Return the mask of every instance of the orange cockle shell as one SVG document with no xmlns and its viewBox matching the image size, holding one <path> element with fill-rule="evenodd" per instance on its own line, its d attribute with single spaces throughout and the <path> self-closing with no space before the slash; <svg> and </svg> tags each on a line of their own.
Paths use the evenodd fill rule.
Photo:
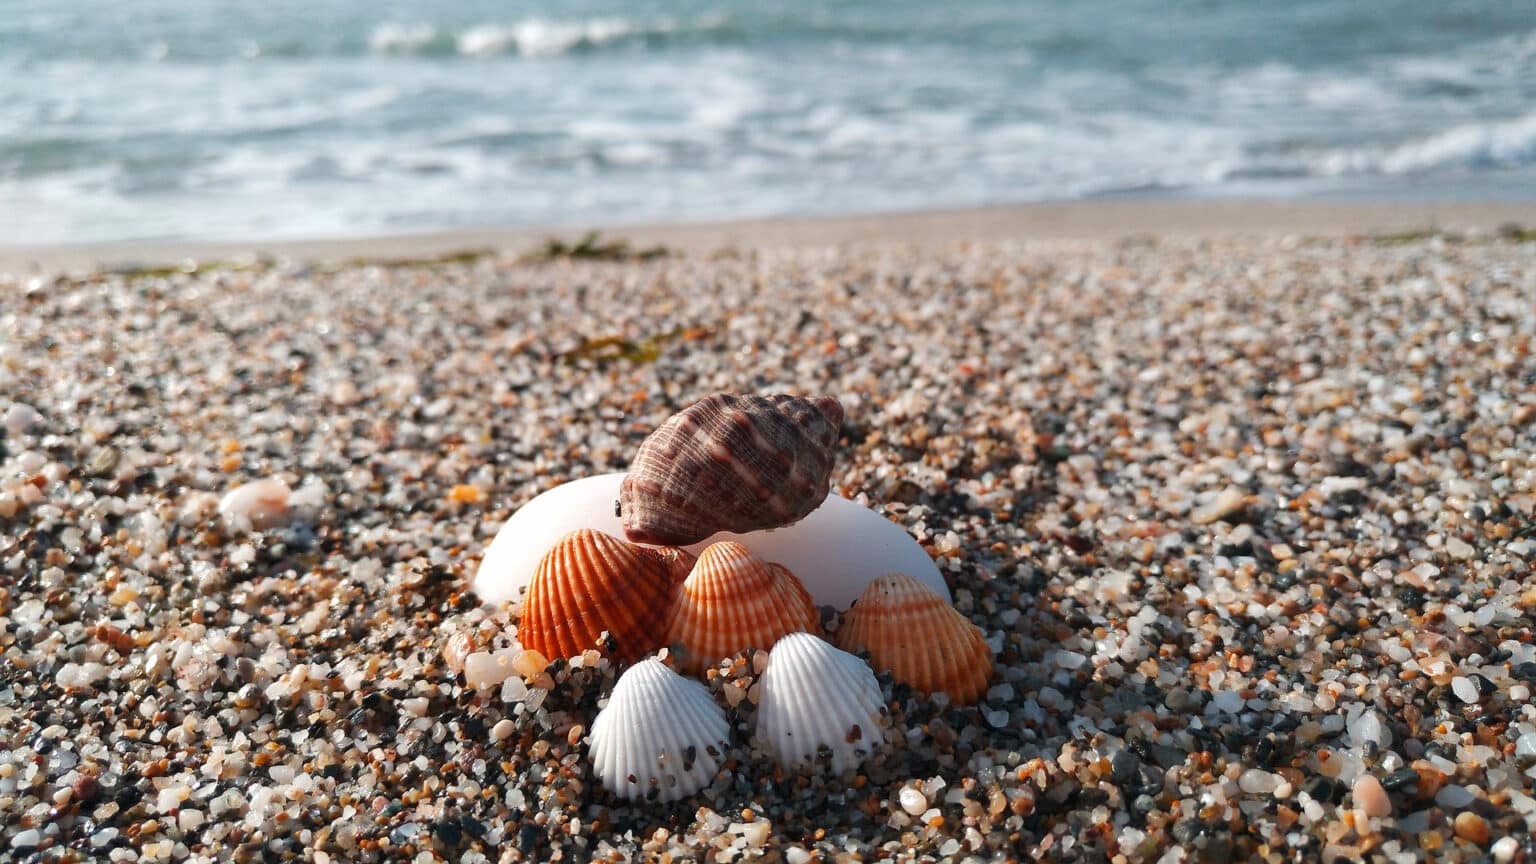
<svg viewBox="0 0 1536 864">
<path fill-rule="evenodd" d="M 649 549 L 595 530 L 583 529 L 566 534 L 541 560 L 527 590 L 517 631 L 520 643 L 551 658 L 569 658 L 597 645 L 600 635 L 607 630 L 612 640 L 614 657 L 624 662 L 638 658 L 661 646 L 664 628 L 683 575 L 692 563 L 692 555 L 681 549 Z"/>
<path fill-rule="evenodd" d="M 912 576 L 894 572 L 871 581 L 843 619 L 833 642 L 848 652 L 868 651 L 871 663 L 878 671 L 890 671 L 895 679 L 925 693 L 946 692 L 952 704 L 969 704 L 983 695 L 992 672 L 991 658 L 982 631 L 933 591 Z"/>
<path fill-rule="evenodd" d="M 664 644 L 681 646 L 681 666 L 689 674 L 702 675 L 711 664 L 749 648 L 769 649 L 785 634 L 801 631 L 820 634 L 819 613 L 812 598 L 796 576 L 786 568 L 760 559 L 739 542 L 725 541 L 711 545 L 702 551 L 682 587 L 668 622 Z"/>
</svg>

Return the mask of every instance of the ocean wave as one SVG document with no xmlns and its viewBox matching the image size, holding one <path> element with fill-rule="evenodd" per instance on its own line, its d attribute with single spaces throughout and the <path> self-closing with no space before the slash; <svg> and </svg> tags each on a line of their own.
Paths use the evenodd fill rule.
<svg viewBox="0 0 1536 864">
<path fill-rule="evenodd" d="M 1518 167 L 1536 162 L 1536 113 L 1502 121 L 1464 124 L 1389 147 L 1340 149 L 1325 153 L 1314 163 L 1318 173 L 1327 176 L 1367 174 L 1401 175 L 1425 173 L 1436 170 L 1462 168 L 1481 169 Z"/>
<path fill-rule="evenodd" d="M 433 55 L 452 54 L 469 57 L 513 55 L 530 58 L 550 57 L 606 47 L 678 36 L 699 35 L 723 30 L 727 20 L 719 16 L 707 16 L 688 23 L 668 18 L 639 22 L 620 17 L 605 17 L 565 21 L 546 18 L 530 18 L 511 24 L 483 24 L 456 31 L 445 31 L 426 24 L 386 23 L 375 28 L 368 37 L 369 51 L 378 54 Z"/>
</svg>

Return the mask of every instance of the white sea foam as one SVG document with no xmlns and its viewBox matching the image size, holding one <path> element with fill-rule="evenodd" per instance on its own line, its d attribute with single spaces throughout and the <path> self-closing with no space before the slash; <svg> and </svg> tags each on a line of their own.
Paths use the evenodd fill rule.
<svg viewBox="0 0 1536 864">
<path fill-rule="evenodd" d="M 1512 167 L 1536 162 L 1536 113 L 1502 121 L 1463 124 L 1387 147 L 1335 149 L 1322 154 L 1313 163 L 1316 172 L 1327 176 L 1363 174 L 1405 175 L 1446 168 Z"/>
<path fill-rule="evenodd" d="M 485 25 L 467 30 L 457 37 L 456 44 L 459 53 L 468 56 L 487 56 L 514 53 L 526 57 L 558 56 L 579 47 L 590 47 L 609 43 L 640 32 L 666 32 L 674 26 L 666 22 L 647 27 L 635 25 L 623 18 L 601 18 L 567 22 L 532 17 L 511 26 Z"/>
<path fill-rule="evenodd" d="M 430 45 L 437 36 L 436 28 L 426 24 L 408 25 L 393 23 L 385 23 L 375 28 L 369 36 L 369 47 L 373 52 L 382 54 L 397 53 L 414 53 L 422 51 Z"/>
</svg>

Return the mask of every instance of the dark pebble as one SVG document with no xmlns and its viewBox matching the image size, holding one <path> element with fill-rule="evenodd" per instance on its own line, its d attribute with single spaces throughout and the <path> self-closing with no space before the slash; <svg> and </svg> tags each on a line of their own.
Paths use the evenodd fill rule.
<svg viewBox="0 0 1536 864">
<path fill-rule="evenodd" d="M 443 844 L 452 847 L 459 845 L 463 838 L 463 832 L 460 825 L 452 819 L 443 819 L 434 824 L 434 833 Z"/>
<path fill-rule="evenodd" d="M 1403 768 L 1391 774 L 1382 781 L 1383 787 L 1390 792 L 1404 791 L 1416 786 L 1420 775 L 1412 768 Z"/>
<path fill-rule="evenodd" d="M 1339 785 L 1329 778 L 1318 775 L 1310 778 L 1303 784 L 1301 791 L 1307 794 L 1316 801 L 1320 803 L 1327 803 L 1334 802 L 1341 797 L 1342 789 Z"/>
<path fill-rule="evenodd" d="M 520 851 L 526 855 L 532 853 L 536 847 L 541 834 L 540 829 L 534 825 L 524 825 L 518 830 L 517 844 Z"/>
<path fill-rule="evenodd" d="M 1136 778 L 1140 764 L 1136 754 L 1126 748 L 1117 752 L 1111 760 L 1111 777 L 1114 782 L 1121 785 L 1125 785 Z"/>
</svg>

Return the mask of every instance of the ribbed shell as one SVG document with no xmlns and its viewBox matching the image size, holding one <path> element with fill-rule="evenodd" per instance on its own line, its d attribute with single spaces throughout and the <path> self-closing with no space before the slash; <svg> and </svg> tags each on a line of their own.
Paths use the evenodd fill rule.
<svg viewBox="0 0 1536 864">
<path fill-rule="evenodd" d="M 699 556 L 682 588 L 669 620 L 664 645 L 682 645 L 681 665 L 689 674 L 700 675 L 713 663 L 747 648 L 770 648 L 785 634 L 798 631 L 820 633 L 819 614 L 811 597 L 795 575 L 780 565 L 763 561 L 738 542 L 726 541 L 709 545 Z"/>
<path fill-rule="evenodd" d="M 757 737 L 786 769 L 823 765 L 820 751 L 824 746 L 829 752 L 827 767 L 836 774 L 858 765 L 883 742 L 885 708 L 875 674 L 863 661 L 806 632 L 784 636 L 773 648 L 760 683 L 762 687 L 757 720 Z"/>
<path fill-rule="evenodd" d="M 621 660 L 633 660 L 661 646 L 664 629 L 679 583 L 692 557 L 681 550 L 659 550 L 644 548 L 598 531 L 583 529 L 566 534 L 542 559 L 528 588 L 517 632 L 523 647 L 535 649 L 552 659 L 573 657 L 596 645 L 602 631 L 608 631 L 614 643 L 613 656 Z"/>
<path fill-rule="evenodd" d="M 803 398 L 785 395 L 760 396 L 714 393 L 665 421 L 642 444 L 620 489 L 620 511 L 626 536 L 633 542 L 680 546 L 700 541 L 719 531 L 742 533 L 792 524 L 807 515 L 826 499 L 843 409 L 832 397 Z"/>
<path fill-rule="evenodd" d="M 665 802 L 691 795 L 710 783 L 718 771 L 727 748 L 729 726 L 723 711 L 703 685 L 681 676 L 653 657 L 634 665 L 619 678 L 604 709 L 595 717 L 590 736 L 590 757 L 595 774 L 606 788 L 623 798 L 649 797 L 654 789 L 655 800 Z"/>
<path fill-rule="evenodd" d="M 842 621 L 834 640 L 839 647 L 852 652 L 868 651 L 874 668 L 891 672 L 895 679 L 925 693 L 945 692 L 954 706 L 972 703 L 984 693 L 992 671 L 990 652 L 981 630 L 920 581 L 905 574 L 892 573 L 871 581 Z"/>
</svg>

